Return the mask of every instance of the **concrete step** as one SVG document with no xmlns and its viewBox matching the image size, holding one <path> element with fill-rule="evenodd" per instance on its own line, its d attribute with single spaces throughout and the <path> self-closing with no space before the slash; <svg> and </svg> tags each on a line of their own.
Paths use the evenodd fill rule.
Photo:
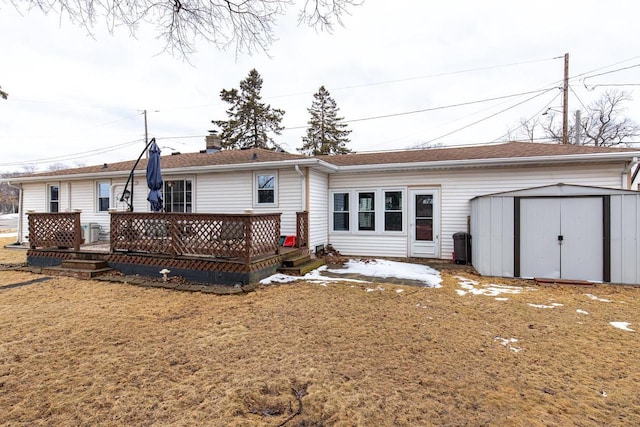
<svg viewBox="0 0 640 427">
<path fill-rule="evenodd" d="M 313 258 L 304 263 L 293 267 L 279 267 L 278 272 L 285 274 L 298 276 L 302 276 L 311 271 L 325 264 L 323 259 Z"/>
<path fill-rule="evenodd" d="M 60 276 L 71 277 L 88 280 L 98 276 L 106 274 L 114 270 L 111 268 L 105 268 L 95 269 L 91 270 L 82 268 L 67 268 L 60 266 L 56 266 L 52 267 L 46 267 L 42 268 L 42 273 L 47 275 Z"/>
<path fill-rule="evenodd" d="M 96 260 L 74 259 L 67 260 L 62 260 L 62 267 L 70 269 L 91 270 L 96 270 L 106 268 L 108 267 L 107 262 L 102 260 Z"/>
</svg>

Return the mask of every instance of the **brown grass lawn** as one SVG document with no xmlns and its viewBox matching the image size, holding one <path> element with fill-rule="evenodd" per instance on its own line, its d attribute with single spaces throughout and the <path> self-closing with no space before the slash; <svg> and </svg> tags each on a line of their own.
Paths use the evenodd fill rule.
<svg viewBox="0 0 640 427">
<path fill-rule="evenodd" d="M 467 272 L 443 270 L 443 287 L 438 289 L 375 282 L 382 290 L 366 292 L 367 285 L 339 282 L 324 286 L 301 281 L 292 284 L 263 286 L 248 294 L 224 296 L 46 276 L 11 270 L 0 272 L 0 426 L 136 426 L 140 425 L 215 426 L 441 426 L 568 426 L 640 425 L 640 288 L 604 285 L 589 288 L 565 286 L 536 287 L 531 281 L 483 280 Z M 515 284 L 524 290 L 504 301 L 491 296 L 456 293 L 461 289 L 456 274 L 488 283 Z M 24 251 L 0 250 L 0 265 L 24 261 Z M 634 333 L 612 327 L 611 321 L 629 321 Z M 555 308 L 539 308 L 528 304 L 551 306 Z M 590 299 L 586 294 L 611 302 Z"/>
</svg>

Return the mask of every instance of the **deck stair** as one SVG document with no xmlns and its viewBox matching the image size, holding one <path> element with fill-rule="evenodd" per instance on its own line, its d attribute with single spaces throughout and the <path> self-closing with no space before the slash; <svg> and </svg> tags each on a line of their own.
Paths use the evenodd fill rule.
<svg viewBox="0 0 640 427">
<path fill-rule="evenodd" d="M 61 266 L 45 267 L 41 270 L 44 274 L 62 276 L 73 277 L 81 279 L 90 279 L 94 277 L 106 274 L 114 270 L 108 267 L 107 262 L 102 260 L 68 259 L 70 260 L 63 260 Z"/>
<path fill-rule="evenodd" d="M 298 253 L 293 253 L 290 255 L 285 257 L 283 260 L 280 268 L 278 268 L 278 272 L 291 275 L 301 276 L 325 264 L 324 259 L 312 257 L 310 254 Z"/>
</svg>

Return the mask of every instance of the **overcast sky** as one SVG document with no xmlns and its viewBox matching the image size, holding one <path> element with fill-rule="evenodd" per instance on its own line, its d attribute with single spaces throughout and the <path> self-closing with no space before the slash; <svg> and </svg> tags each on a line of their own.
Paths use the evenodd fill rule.
<svg viewBox="0 0 640 427">
<path fill-rule="evenodd" d="M 287 129 L 275 140 L 292 153 L 300 146 L 313 95 L 322 84 L 331 92 L 352 132 L 349 147 L 357 151 L 401 149 L 422 144 L 467 145 L 507 140 L 521 118 L 537 117 L 549 106 L 559 109 L 562 105 L 560 88 L 563 76 L 563 54 L 570 53 L 570 110 L 580 109 L 612 86 L 634 93 L 634 101 L 627 104 L 627 116 L 640 123 L 640 38 L 638 34 L 639 1 L 541 1 L 531 2 L 497 1 L 457 1 L 435 2 L 403 0 L 366 0 L 362 6 L 353 9 L 331 35 L 297 25 L 295 5 L 279 22 L 269 54 L 240 55 L 200 42 L 189 64 L 162 51 L 163 43 L 155 39 L 151 28 L 143 25 L 134 40 L 124 28 L 111 36 L 99 20 L 94 36 L 64 19 L 34 11 L 22 16 L 7 2 L 0 3 L 0 86 L 9 93 L 9 100 L 0 100 L 0 141 L 2 148 L 0 171 L 17 171 L 30 164 L 43 171 L 54 162 L 71 167 L 135 159 L 144 147 L 144 124 L 141 110 L 148 110 L 149 137 L 157 137 L 164 153 L 201 151 L 212 119 L 225 119 L 226 104 L 219 99 L 220 90 L 237 87 L 253 67 L 263 76 L 263 101 L 286 111 L 283 124 Z M 470 102 L 522 93 L 528 94 L 482 103 Z"/>
</svg>

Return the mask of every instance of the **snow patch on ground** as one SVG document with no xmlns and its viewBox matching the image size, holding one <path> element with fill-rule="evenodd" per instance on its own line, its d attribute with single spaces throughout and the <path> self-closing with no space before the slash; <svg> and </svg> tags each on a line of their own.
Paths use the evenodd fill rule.
<svg viewBox="0 0 640 427">
<path fill-rule="evenodd" d="M 370 259 L 366 260 L 356 259 L 349 259 L 343 268 L 328 269 L 327 271 L 336 274 L 358 274 L 366 276 L 385 278 L 395 278 L 419 281 L 423 283 L 428 287 L 437 288 L 441 287 L 442 278 L 439 271 L 425 265 L 400 262 L 378 259 Z"/>
<path fill-rule="evenodd" d="M 503 338 L 499 336 L 497 336 L 493 338 L 504 346 L 509 348 L 509 350 L 516 352 L 516 353 L 521 351 L 522 349 L 518 347 L 512 346 L 511 344 L 518 342 L 518 339 L 514 338 Z"/>
<path fill-rule="evenodd" d="M 549 305 L 540 304 L 536 304 L 528 303 L 529 306 L 539 308 L 545 309 L 549 309 L 563 306 L 563 304 L 557 303 L 552 303 Z"/>
<path fill-rule="evenodd" d="M 519 294 L 526 290 L 536 290 L 533 288 L 525 288 L 514 286 L 495 284 L 482 285 L 477 281 L 461 276 L 454 276 L 458 279 L 461 289 L 456 290 L 457 294 L 461 296 L 468 295 L 466 294 L 491 296 L 496 297 L 502 294 Z M 505 297 L 500 297 L 495 300 L 505 301 L 509 299 Z"/>
<path fill-rule="evenodd" d="M 589 313 L 586 311 L 582 309 L 577 309 L 576 312 L 580 314 L 588 315 Z"/>
<path fill-rule="evenodd" d="M 303 276 L 294 276 L 278 273 L 261 280 L 259 283 L 265 285 L 276 283 L 288 283 L 301 280 L 325 286 L 331 282 L 346 282 L 368 284 L 370 281 L 338 277 L 332 277 L 322 273 L 328 272 L 335 274 L 356 274 L 369 277 L 392 278 L 404 279 L 418 281 L 423 283 L 428 287 L 437 288 L 441 287 L 442 279 L 439 272 L 429 266 L 377 259 L 367 260 L 366 261 L 356 259 L 347 261 L 344 268 L 327 269 L 327 266 L 323 266 L 310 272 Z M 384 288 L 379 287 L 375 288 L 367 288 L 366 292 L 379 291 L 385 290 Z M 403 292 L 402 288 L 395 291 L 398 292 Z"/>
<path fill-rule="evenodd" d="M 278 273 L 261 280 L 259 283 L 265 285 L 276 283 L 288 283 L 300 280 L 308 281 L 308 282 L 321 285 L 326 286 L 328 282 L 338 282 L 369 283 L 368 281 L 353 279 L 328 277 L 321 274 L 328 268 L 326 266 L 322 266 L 317 269 L 311 271 L 303 276 L 294 276 Z"/>
<path fill-rule="evenodd" d="M 585 294 L 587 297 L 593 300 L 603 302 L 612 302 L 611 300 L 600 298 L 592 294 Z"/>
<path fill-rule="evenodd" d="M 626 331 L 633 332 L 636 330 L 629 328 L 630 323 L 628 322 L 621 322 L 617 321 L 615 322 L 610 322 L 610 324 L 616 328 Z"/>
</svg>

